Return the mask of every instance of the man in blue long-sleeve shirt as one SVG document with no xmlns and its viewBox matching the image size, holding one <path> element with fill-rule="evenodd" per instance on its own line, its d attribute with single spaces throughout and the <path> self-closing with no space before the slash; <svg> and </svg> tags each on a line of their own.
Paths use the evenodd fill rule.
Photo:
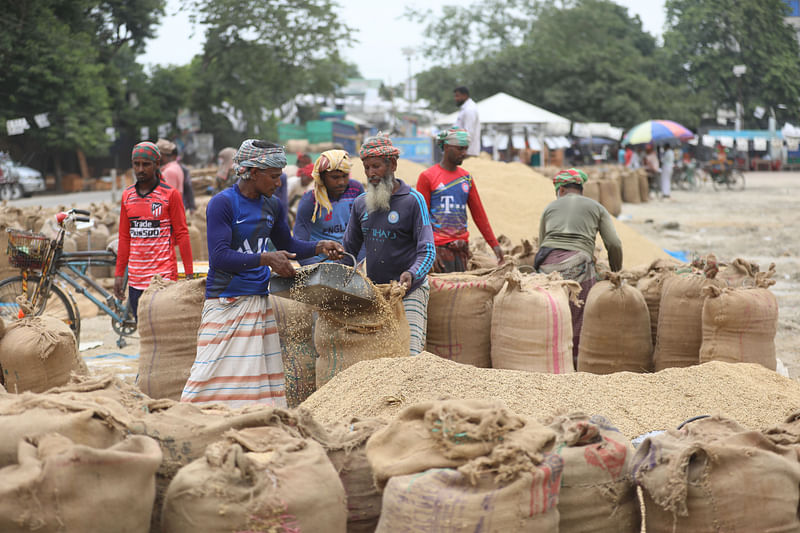
<svg viewBox="0 0 800 533">
<path fill-rule="evenodd" d="M 427 277 L 435 260 L 435 249 L 432 229 L 426 203 L 421 194 L 394 176 L 397 167 L 398 149 L 394 147 L 388 137 L 379 136 L 366 140 L 361 149 L 360 154 L 368 181 L 367 192 L 355 199 L 343 241 L 344 249 L 355 256 L 364 244 L 366 252 L 367 274 L 374 283 L 387 283 L 395 279 L 406 286 L 406 295 L 403 301 L 411 335 L 410 352 L 415 356 L 425 348 L 429 288 Z"/>
<path fill-rule="evenodd" d="M 276 324 L 268 297 L 268 285 L 272 271 L 281 276 L 293 276 L 295 272 L 289 259 L 323 253 L 333 259 L 339 259 L 343 250 L 341 244 L 326 240 L 315 242 L 297 240 L 292 237 L 285 218 L 285 207 L 275 196 L 286 159 L 282 148 L 273 144 L 251 139 L 243 142 L 234 159 L 234 169 L 240 181 L 213 197 L 207 206 L 209 269 L 206 285 L 206 296 L 198 336 L 197 354 L 180 401 L 203 403 L 225 403 L 234 408 L 251 403 L 264 403 L 286 407 L 284 373 Z M 271 239 L 278 251 L 269 252 L 266 245 Z"/>
</svg>

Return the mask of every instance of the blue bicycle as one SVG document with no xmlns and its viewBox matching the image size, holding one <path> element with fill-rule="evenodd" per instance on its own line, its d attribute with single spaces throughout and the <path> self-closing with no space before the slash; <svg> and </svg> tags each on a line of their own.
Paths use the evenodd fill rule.
<svg viewBox="0 0 800 533">
<path fill-rule="evenodd" d="M 111 317 L 113 331 L 118 334 L 117 346 L 122 347 L 126 345 L 124 337 L 132 335 L 136 330 L 136 323 L 128 306 L 105 289 L 87 274 L 90 267 L 116 266 L 116 253 L 111 250 L 64 252 L 63 247 L 66 228 L 78 222 L 90 222 L 89 211 L 73 209 L 56 216 L 59 227 L 57 237 L 52 240 L 42 234 L 8 229 L 9 242 L 7 252 L 10 264 L 21 271 L 20 275 L 0 281 L 0 317 L 7 321 L 17 320 L 28 314 L 36 316 L 44 313 L 58 317 L 70 326 L 78 342 L 80 338 L 80 314 L 72 291 L 82 295 L 91 301 L 103 312 Z M 90 291 L 87 286 L 100 295 L 102 300 Z"/>
</svg>

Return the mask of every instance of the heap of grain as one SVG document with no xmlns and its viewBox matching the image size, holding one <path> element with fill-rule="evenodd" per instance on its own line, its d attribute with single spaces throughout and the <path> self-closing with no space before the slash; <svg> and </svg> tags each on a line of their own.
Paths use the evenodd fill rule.
<svg viewBox="0 0 800 533">
<path fill-rule="evenodd" d="M 470 157 L 462 165 L 474 178 L 490 222 L 496 234 L 505 234 L 515 242 L 538 235 L 539 219 L 546 206 L 556 198 L 551 180 L 546 178 L 530 167 L 521 163 L 504 163 Z M 615 220 L 615 228 L 622 242 L 624 266 L 629 267 L 651 262 L 656 259 L 669 257 L 663 250 L 632 228 Z M 414 186 L 419 175 L 426 167 L 401 159 L 398 163 L 397 177 Z M 354 179 L 365 182 L 363 167 L 359 159 L 353 157 L 351 174 Z M 470 216 L 469 229 L 471 236 L 478 237 L 479 233 Z M 614 182 L 618 195 L 619 186 Z"/>
<path fill-rule="evenodd" d="M 733 418 L 747 428 L 758 429 L 780 423 L 800 405 L 800 384 L 756 364 L 712 362 L 685 368 L 672 368 L 649 374 L 618 373 L 607 375 L 576 373 L 562 375 L 491 369 L 482 369 L 450 362 L 432 354 L 424 353 L 412 358 L 382 359 L 360 363 L 343 372 L 303 403 L 321 423 L 330 423 L 347 416 L 392 417 L 406 405 L 448 397 L 463 399 L 499 399 L 519 414 L 546 416 L 558 412 L 581 411 L 608 417 L 628 439 L 655 429 L 674 427 L 698 413 L 720 414 Z"/>
</svg>

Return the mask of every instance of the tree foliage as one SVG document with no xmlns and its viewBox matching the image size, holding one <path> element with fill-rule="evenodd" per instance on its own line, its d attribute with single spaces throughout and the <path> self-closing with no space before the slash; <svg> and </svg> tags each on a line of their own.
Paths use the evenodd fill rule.
<svg viewBox="0 0 800 533">
<path fill-rule="evenodd" d="M 237 136 L 274 134 L 276 121 L 274 110 L 298 94 L 308 92 L 320 94 L 332 93 L 337 85 L 344 83 L 347 75 L 353 69 L 340 57 L 340 48 L 349 43 L 352 30 L 338 16 L 337 4 L 329 0 L 305 0 L 288 3 L 251 0 L 216 0 L 212 2 L 198 0 L 191 3 L 196 13 L 196 19 L 206 27 L 206 38 L 200 67 L 196 73 L 204 90 L 195 95 L 194 106 L 200 110 L 203 124 L 213 123 L 220 128 L 225 122 L 218 110 L 224 102 L 241 113 L 243 121 L 239 131 L 234 131 L 232 126 L 218 135 Z"/>
<path fill-rule="evenodd" d="M 741 80 L 742 99 L 747 111 L 752 111 L 755 106 L 775 107 L 783 104 L 794 117 L 800 112 L 800 50 L 793 29 L 784 22 L 787 6 L 780 0 L 761 0 L 757 2 L 741 2 L 734 0 L 666 0 L 668 30 L 664 36 L 665 50 L 673 59 L 673 72 L 680 74 L 694 96 L 702 100 L 709 111 L 719 107 L 734 109 L 739 96 L 739 83 L 732 71 L 734 65 L 745 65 L 748 69 Z M 745 118 L 753 115 L 747 112 Z"/>
<path fill-rule="evenodd" d="M 487 3 L 448 8 L 437 18 L 429 11 L 410 11 L 406 15 L 415 20 L 428 20 L 425 54 L 438 59 L 436 66 L 418 76 L 420 96 L 430 100 L 440 112 L 453 110 L 452 89 L 459 84 L 468 86 L 476 100 L 503 91 L 578 121 L 606 121 L 626 127 L 650 118 L 670 118 L 697 129 L 703 114 L 713 114 L 718 106 L 733 108 L 738 87 L 731 70 L 734 64 L 747 64 L 749 73 L 742 80 L 743 98 L 751 111 L 755 105 L 772 106 L 784 103 L 792 114 L 797 115 L 800 52 L 792 29 L 784 23 L 785 7 L 782 1 L 740 2 L 733 0 L 667 0 L 667 29 L 662 47 L 642 27 L 641 20 L 610 0 L 569 0 L 561 2 L 521 2 L 517 0 L 491 0 Z"/>
</svg>

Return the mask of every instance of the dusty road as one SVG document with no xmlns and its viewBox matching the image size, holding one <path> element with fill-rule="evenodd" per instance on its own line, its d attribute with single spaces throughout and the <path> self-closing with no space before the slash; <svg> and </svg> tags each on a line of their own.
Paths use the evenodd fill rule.
<svg viewBox="0 0 800 533">
<path fill-rule="evenodd" d="M 800 172 L 746 172 L 746 188 L 743 192 L 725 191 L 715 192 L 709 184 L 698 191 L 673 191 L 672 199 L 667 201 L 654 201 L 644 204 L 624 204 L 621 217 L 631 216 L 627 223 L 665 249 L 689 252 L 689 256 L 713 253 L 722 261 L 729 261 L 739 257 L 758 263 L 764 271 L 774 261 L 777 271 L 775 278 L 777 282 L 772 288 L 777 297 L 779 305 L 779 327 L 776 339 L 777 354 L 787 367 L 792 377 L 800 377 L 800 232 L 800 210 L 798 206 L 798 187 L 800 183 Z"/>
</svg>

